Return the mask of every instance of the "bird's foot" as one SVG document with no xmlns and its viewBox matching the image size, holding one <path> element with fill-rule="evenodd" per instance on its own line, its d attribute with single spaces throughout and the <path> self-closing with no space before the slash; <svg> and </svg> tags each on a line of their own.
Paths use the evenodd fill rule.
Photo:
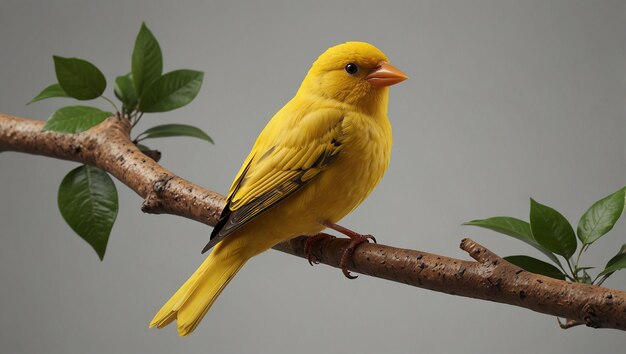
<svg viewBox="0 0 626 354">
<path fill-rule="evenodd" d="M 357 246 L 363 243 L 368 243 L 371 238 L 375 244 L 376 242 L 374 237 L 370 235 L 357 235 L 350 237 L 350 242 L 348 246 L 344 251 L 340 260 L 339 264 L 342 271 L 345 276 L 350 279 L 354 279 L 359 277 L 355 275 L 351 275 L 348 269 L 348 263 L 352 260 L 355 250 Z"/>
<path fill-rule="evenodd" d="M 373 243 L 377 243 L 376 238 L 371 235 L 363 235 L 353 231 L 349 229 L 328 221 L 321 223 L 325 226 L 343 234 L 347 236 L 352 240 L 345 250 L 340 260 L 340 267 L 343 273 L 346 277 L 350 279 L 354 279 L 358 277 L 351 275 L 348 269 L 348 264 L 352 259 L 355 250 L 357 246 L 363 243 L 368 243 L 371 239 Z"/>
<path fill-rule="evenodd" d="M 336 237 L 325 233 L 318 233 L 318 234 L 308 237 L 305 243 L 304 247 L 304 251 L 307 256 L 310 265 L 312 266 L 319 263 L 316 257 L 311 251 L 312 246 L 316 243 L 322 240 L 327 239 L 333 239 Z"/>
</svg>

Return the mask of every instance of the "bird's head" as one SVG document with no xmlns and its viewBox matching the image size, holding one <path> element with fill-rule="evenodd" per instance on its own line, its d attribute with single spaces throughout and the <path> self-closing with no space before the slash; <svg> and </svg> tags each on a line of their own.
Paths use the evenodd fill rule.
<svg viewBox="0 0 626 354">
<path fill-rule="evenodd" d="M 313 64 L 300 89 L 308 94 L 316 94 L 365 109 L 384 103 L 385 109 L 388 93 L 387 87 L 405 80 L 408 78 L 404 73 L 390 64 L 388 58 L 378 49 L 372 45 L 364 42 L 348 42 L 331 47 L 325 51 Z"/>
</svg>

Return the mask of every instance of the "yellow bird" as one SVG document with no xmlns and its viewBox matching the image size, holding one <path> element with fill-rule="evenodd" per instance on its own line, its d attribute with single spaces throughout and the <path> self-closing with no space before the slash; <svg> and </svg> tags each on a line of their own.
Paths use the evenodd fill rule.
<svg viewBox="0 0 626 354">
<path fill-rule="evenodd" d="M 387 57 L 376 47 L 364 42 L 348 42 L 330 48 L 315 61 L 296 94 L 270 121 L 260 134 L 231 186 L 223 212 L 203 252 L 215 246 L 205 261 L 153 318 L 149 327 L 163 327 L 176 319 L 179 335 L 186 336 L 194 330 L 228 283 L 249 259 L 279 243 L 300 235 L 328 236 L 320 233 L 327 227 L 349 236 L 352 241 L 342 260 L 343 273 L 348 277 L 347 261 L 357 245 L 372 237 L 359 234 L 335 224 L 367 197 L 382 177 L 388 165 L 392 146 L 392 131 L 387 115 L 389 86 L 407 79 L 406 75 L 388 63 Z"/>
</svg>

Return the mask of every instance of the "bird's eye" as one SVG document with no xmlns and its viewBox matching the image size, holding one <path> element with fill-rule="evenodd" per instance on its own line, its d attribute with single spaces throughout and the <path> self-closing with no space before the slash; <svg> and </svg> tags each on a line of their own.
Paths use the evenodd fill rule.
<svg viewBox="0 0 626 354">
<path fill-rule="evenodd" d="M 348 63 L 345 67 L 345 71 L 350 74 L 355 74 L 357 73 L 359 69 L 357 65 L 353 63 Z"/>
</svg>

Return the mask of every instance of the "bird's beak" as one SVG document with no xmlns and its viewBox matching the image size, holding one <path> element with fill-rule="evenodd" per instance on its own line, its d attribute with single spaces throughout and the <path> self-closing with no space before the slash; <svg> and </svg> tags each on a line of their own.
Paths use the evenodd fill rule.
<svg viewBox="0 0 626 354">
<path fill-rule="evenodd" d="M 372 86 L 377 88 L 390 86 L 401 82 L 408 79 L 408 78 L 402 71 L 388 63 L 384 61 L 381 61 L 372 73 L 371 73 L 365 78 Z"/>
</svg>

